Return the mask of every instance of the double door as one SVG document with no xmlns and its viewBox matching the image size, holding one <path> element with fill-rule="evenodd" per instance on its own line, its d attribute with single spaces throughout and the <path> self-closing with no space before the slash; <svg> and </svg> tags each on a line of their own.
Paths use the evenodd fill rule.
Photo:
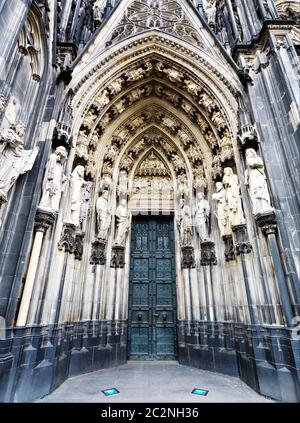
<svg viewBox="0 0 300 423">
<path fill-rule="evenodd" d="M 172 218 L 160 217 L 154 218 L 135 218 L 132 223 L 131 238 L 131 259 L 129 293 L 129 359 L 136 360 L 171 360 L 176 358 L 176 288 L 174 246 L 174 224 Z"/>
</svg>

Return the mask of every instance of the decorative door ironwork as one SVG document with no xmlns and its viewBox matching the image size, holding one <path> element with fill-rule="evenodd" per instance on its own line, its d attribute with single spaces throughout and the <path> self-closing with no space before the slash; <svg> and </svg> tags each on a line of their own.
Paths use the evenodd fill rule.
<svg viewBox="0 0 300 423">
<path fill-rule="evenodd" d="M 175 270 L 174 235 L 174 224 L 172 218 L 160 217 L 154 218 L 135 218 L 132 223 L 130 280 L 129 299 L 129 359 L 140 360 L 171 360 L 176 358 L 176 293 Z"/>
</svg>

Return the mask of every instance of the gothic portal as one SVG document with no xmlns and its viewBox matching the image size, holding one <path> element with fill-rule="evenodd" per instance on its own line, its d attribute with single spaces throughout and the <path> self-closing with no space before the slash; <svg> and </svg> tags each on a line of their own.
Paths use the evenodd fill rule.
<svg viewBox="0 0 300 423">
<path fill-rule="evenodd" d="M 128 360 L 178 360 L 181 364 L 239 377 L 259 393 L 281 401 L 300 401 L 299 285 L 299 191 L 296 180 L 299 175 L 299 15 L 295 1 L 267 0 L 114 0 L 69 0 L 57 1 L 3 0 L 0 6 L 1 27 L 6 29 L 0 44 L 0 300 L 1 325 L 0 348 L 0 399 L 5 402 L 31 401 L 49 393 L 71 376 L 124 363 Z"/>
</svg>

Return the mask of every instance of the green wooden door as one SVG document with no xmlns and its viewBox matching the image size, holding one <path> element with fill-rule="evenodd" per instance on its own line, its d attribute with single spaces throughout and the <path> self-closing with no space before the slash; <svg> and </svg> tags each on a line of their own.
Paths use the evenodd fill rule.
<svg viewBox="0 0 300 423">
<path fill-rule="evenodd" d="M 129 359 L 140 360 L 171 360 L 176 358 L 176 294 L 173 219 L 160 216 L 156 218 L 139 218 L 133 219 L 131 235 L 131 256 L 129 302 Z"/>
</svg>

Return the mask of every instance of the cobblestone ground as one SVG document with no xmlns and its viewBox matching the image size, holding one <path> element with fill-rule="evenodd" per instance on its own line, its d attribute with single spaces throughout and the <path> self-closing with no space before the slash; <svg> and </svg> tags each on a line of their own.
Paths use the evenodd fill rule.
<svg viewBox="0 0 300 423">
<path fill-rule="evenodd" d="M 211 402 L 271 402 L 271 400 L 262 397 L 240 380 L 236 378 L 180 365 L 176 362 L 128 362 L 127 364 L 114 368 L 101 370 L 71 378 L 66 381 L 55 391 L 37 402 L 98 402 L 102 403 L 127 402 L 198 402 L 202 403 Z M 190 394 L 194 387 L 209 390 L 208 395 L 204 397 Z M 109 388 L 116 388 L 121 392 L 115 396 L 105 397 L 101 391 Z"/>
</svg>

